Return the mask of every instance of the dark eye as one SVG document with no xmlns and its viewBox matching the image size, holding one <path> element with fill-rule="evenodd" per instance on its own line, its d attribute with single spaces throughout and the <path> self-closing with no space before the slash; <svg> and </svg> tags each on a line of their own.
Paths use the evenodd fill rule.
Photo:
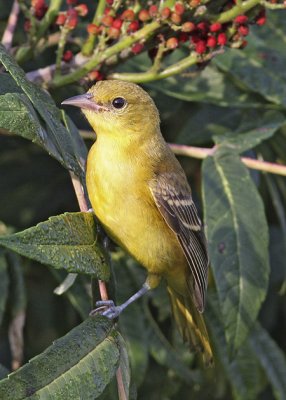
<svg viewBox="0 0 286 400">
<path fill-rule="evenodd" d="M 115 98 L 112 102 L 112 106 L 117 109 L 120 109 L 124 107 L 126 103 L 126 100 L 125 99 L 121 97 L 119 97 Z"/>
</svg>

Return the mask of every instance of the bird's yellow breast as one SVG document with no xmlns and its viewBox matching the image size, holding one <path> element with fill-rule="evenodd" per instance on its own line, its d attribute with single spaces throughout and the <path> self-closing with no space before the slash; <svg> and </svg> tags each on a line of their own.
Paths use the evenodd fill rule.
<svg viewBox="0 0 286 400">
<path fill-rule="evenodd" d="M 115 141 L 111 142 L 106 138 L 95 143 L 89 153 L 87 164 L 87 187 L 91 203 L 95 213 L 112 239 L 118 244 L 125 249 L 151 273 L 161 274 L 165 276 L 186 264 L 183 252 L 175 235 L 167 225 L 156 206 L 149 188 L 148 183 L 153 177 L 153 171 L 152 164 L 148 169 L 148 160 L 144 159 L 144 168 L 140 168 L 141 160 L 130 153 L 128 156 L 122 152 L 122 147 L 118 147 Z"/>
</svg>

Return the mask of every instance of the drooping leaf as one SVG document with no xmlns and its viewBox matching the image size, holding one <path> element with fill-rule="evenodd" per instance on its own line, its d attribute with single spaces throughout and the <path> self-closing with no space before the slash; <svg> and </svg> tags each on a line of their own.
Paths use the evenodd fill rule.
<svg viewBox="0 0 286 400">
<path fill-rule="evenodd" d="M 119 349 L 118 334 L 112 326 L 111 322 L 105 318 L 98 316 L 86 320 L 63 337 L 57 340 L 41 354 L 34 358 L 27 364 L 0 382 L 0 397 L 6 400 L 37 399 L 41 400 L 50 398 L 54 400 L 67 399 L 74 400 L 81 398 L 93 400 L 99 396 L 115 374 L 118 365 L 120 353 Z"/>
<path fill-rule="evenodd" d="M 230 352 L 234 354 L 245 340 L 257 317 L 261 304 L 265 297 L 267 289 L 269 276 L 268 243 L 268 230 L 262 201 L 252 180 L 247 170 L 241 162 L 237 154 L 229 149 L 223 148 L 212 157 L 207 158 L 203 163 L 203 195 L 205 215 L 205 219 L 211 264 L 216 284 L 225 327 L 225 333 Z"/>
<path fill-rule="evenodd" d="M 78 146 L 74 146 L 74 142 L 61 122 L 61 112 L 55 105 L 51 97 L 45 92 L 26 78 L 25 73 L 17 64 L 10 54 L 6 50 L 3 45 L 0 45 L 0 61 L 27 97 L 39 115 L 42 122 L 43 120 L 44 129 L 41 131 L 42 137 L 40 138 L 43 146 L 52 154 L 67 168 L 73 171 L 77 176 L 82 177 L 84 173 L 84 165 L 83 161 L 86 157 L 86 151 L 84 145 Z M 82 140 L 78 136 L 77 141 Z"/>
<path fill-rule="evenodd" d="M 260 362 L 272 386 L 273 392 L 276 399 L 281 400 L 285 400 L 286 388 L 286 360 L 285 355 L 282 351 L 277 345 L 267 332 L 258 322 L 255 328 L 250 336 L 250 343 L 252 348 Z"/>
<path fill-rule="evenodd" d="M 215 142 L 218 144 L 223 144 L 234 149 L 240 153 L 244 152 L 255 147 L 264 140 L 270 138 L 285 122 L 285 118 L 281 113 L 274 111 L 270 111 L 265 113 L 256 125 L 256 128 L 246 132 L 238 133 L 237 132 L 233 133 L 228 132 L 227 134 L 219 136 L 215 136 Z"/>
<path fill-rule="evenodd" d="M 77 212 L 79 213 L 67 213 L 57 216 L 49 218 L 48 220 L 21 232 L 0 237 L 0 245 L 4 246 L 22 255 L 58 269 L 64 268 L 69 272 L 77 273 L 94 274 L 100 279 L 104 280 L 108 280 L 109 276 L 109 269 L 102 252 L 97 242 L 97 234 L 94 219 L 91 213 Z"/>
<path fill-rule="evenodd" d="M 267 107 L 266 101 L 261 97 L 243 90 L 228 78 L 224 73 L 217 69 L 215 65 L 211 64 L 202 71 L 195 73 L 194 71 L 192 78 L 188 79 L 183 76 L 170 77 L 159 82 L 149 83 L 147 86 L 156 88 L 167 95 L 181 100 L 207 103 L 222 106 L 245 108 L 251 106 L 252 108 L 259 107 Z"/>
<path fill-rule="evenodd" d="M 216 57 L 213 61 L 220 70 L 225 72 L 239 83 L 245 87 L 247 91 L 261 95 L 266 100 L 285 108 L 286 102 L 286 95 L 285 82 L 286 84 L 285 64 L 286 58 L 283 51 L 277 51 L 277 48 L 285 48 L 285 41 L 278 35 L 277 28 L 269 26 L 267 34 L 267 40 L 263 41 L 259 38 L 260 32 L 256 35 L 250 35 L 249 45 L 244 51 L 232 49 L 226 52 L 219 57 Z M 280 17 L 282 22 L 285 18 L 285 11 L 281 10 Z M 272 47 L 272 43 L 276 43 L 276 49 Z"/>
<path fill-rule="evenodd" d="M 220 313 L 219 302 L 217 296 L 212 292 L 208 297 L 208 304 L 206 310 L 206 315 L 212 338 L 216 356 L 215 363 L 220 361 L 224 370 L 226 376 L 232 389 L 233 395 L 236 400 L 242 400 L 246 399 L 253 400 L 257 399 L 258 394 L 264 386 L 264 383 L 261 370 L 253 352 L 248 343 L 245 343 L 239 350 L 235 358 L 230 361 L 227 350 L 227 345 L 224 334 L 224 327 L 222 315 Z"/>
</svg>

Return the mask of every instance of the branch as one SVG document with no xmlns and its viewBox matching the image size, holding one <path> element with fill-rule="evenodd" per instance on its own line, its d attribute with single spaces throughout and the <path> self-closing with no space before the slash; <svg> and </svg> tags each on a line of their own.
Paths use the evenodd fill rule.
<svg viewBox="0 0 286 400">
<path fill-rule="evenodd" d="M 88 211 L 88 207 L 83 188 L 79 179 L 73 172 L 70 172 L 70 174 L 72 182 L 78 202 L 81 211 L 86 212 Z M 98 280 L 99 288 L 101 299 L 102 300 L 108 300 L 108 294 L 105 282 L 100 280 Z"/>
<path fill-rule="evenodd" d="M 63 76 L 55 77 L 51 84 L 52 87 L 60 87 L 74 82 L 82 78 L 89 72 L 96 68 L 97 66 L 105 61 L 111 57 L 119 53 L 123 50 L 129 48 L 133 44 L 141 40 L 147 40 L 160 26 L 160 22 L 154 21 L 149 24 L 145 26 L 133 34 L 126 37 L 117 43 L 110 47 L 100 54 L 98 54 L 85 63 L 82 67 L 75 71 Z"/>
<path fill-rule="evenodd" d="M 278 164 L 250 158 L 246 157 L 241 157 L 242 164 L 243 162 L 248 168 L 279 175 L 286 176 L 286 165 Z M 212 155 L 217 147 L 209 148 L 193 147 L 184 145 L 174 144 L 168 144 L 172 150 L 176 155 L 180 155 L 187 156 L 200 159 L 204 159 L 208 156 Z"/>
<path fill-rule="evenodd" d="M 221 23 L 224 23 L 232 21 L 237 16 L 245 13 L 257 5 L 261 4 L 261 0 L 247 0 L 242 2 L 241 2 L 234 6 L 230 9 L 224 12 L 217 16 L 213 16 L 212 19 L 213 21 Z"/>
<path fill-rule="evenodd" d="M 140 73 L 113 73 L 108 76 L 109 79 L 120 79 L 138 83 L 144 83 L 148 82 L 163 79 L 175 75 L 179 74 L 188 68 L 192 66 L 212 59 L 215 55 L 220 54 L 224 51 L 220 50 L 209 54 L 203 57 L 193 52 L 188 56 L 176 63 L 172 65 L 161 71 L 156 71 L 152 68 L 148 71 Z"/>
<path fill-rule="evenodd" d="M 11 49 L 12 45 L 13 37 L 17 22 L 20 9 L 19 5 L 17 0 L 14 0 L 14 1 L 10 14 L 5 31 L 4 32 L 2 37 L 2 41 L 1 41 L 4 46 L 8 51 Z"/>
</svg>

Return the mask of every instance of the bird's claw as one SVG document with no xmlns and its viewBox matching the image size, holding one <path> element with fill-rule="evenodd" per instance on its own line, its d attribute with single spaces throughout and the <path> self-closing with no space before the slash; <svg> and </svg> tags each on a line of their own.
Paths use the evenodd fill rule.
<svg viewBox="0 0 286 400">
<path fill-rule="evenodd" d="M 94 316 L 98 314 L 100 314 L 110 319 L 114 319 L 118 317 L 121 312 L 121 310 L 120 306 L 115 306 L 114 302 L 111 300 L 108 300 L 104 301 L 97 301 L 96 304 L 96 308 L 90 312 L 90 316 Z"/>
</svg>

